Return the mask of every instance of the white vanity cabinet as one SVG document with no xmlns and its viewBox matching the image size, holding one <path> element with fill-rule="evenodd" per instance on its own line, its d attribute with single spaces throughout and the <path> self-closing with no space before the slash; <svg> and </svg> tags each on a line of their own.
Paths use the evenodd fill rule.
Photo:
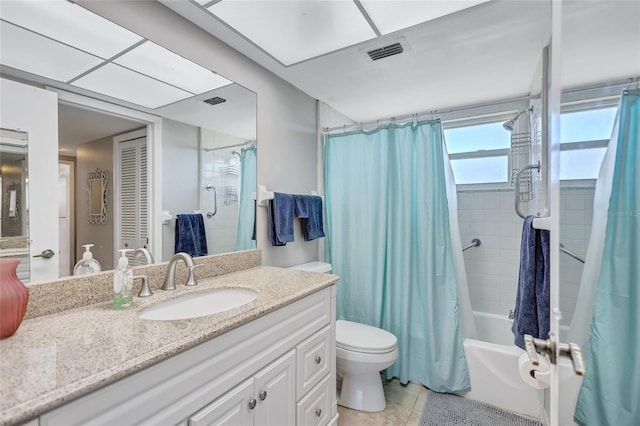
<svg viewBox="0 0 640 426">
<path fill-rule="evenodd" d="M 211 424 L 230 425 L 324 425 L 337 423 L 335 376 L 335 286 L 331 286 L 230 330 L 198 345 L 190 348 L 39 416 L 40 425 L 108 424 L 113 425 L 143 424 L 148 425 L 190 425 L 199 426 Z"/>
<path fill-rule="evenodd" d="M 235 426 L 268 425 L 290 425 L 295 424 L 296 407 L 295 402 L 295 351 L 292 350 L 278 360 L 271 364 L 218 399 L 189 418 L 188 426 L 224 425 Z"/>
</svg>

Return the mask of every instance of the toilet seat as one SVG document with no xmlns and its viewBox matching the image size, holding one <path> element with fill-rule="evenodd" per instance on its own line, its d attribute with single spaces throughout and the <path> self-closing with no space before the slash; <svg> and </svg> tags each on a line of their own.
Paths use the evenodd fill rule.
<svg viewBox="0 0 640 426">
<path fill-rule="evenodd" d="M 370 354 L 380 354 L 392 352 L 397 348 L 397 338 L 393 334 L 381 329 L 363 324 L 353 322 L 339 319 L 336 323 L 336 347 L 346 350 Z"/>
</svg>

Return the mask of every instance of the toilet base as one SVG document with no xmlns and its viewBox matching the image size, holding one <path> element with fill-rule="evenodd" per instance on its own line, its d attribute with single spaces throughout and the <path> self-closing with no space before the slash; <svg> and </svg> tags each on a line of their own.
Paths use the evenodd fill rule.
<svg viewBox="0 0 640 426">
<path fill-rule="evenodd" d="M 382 411 L 386 408 L 386 404 L 381 377 L 379 371 L 364 373 L 352 374 L 342 371 L 342 386 L 340 394 L 338 397 L 338 404 L 345 407 L 357 410 L 369 412 L 377 412 Z"/>
</svg>

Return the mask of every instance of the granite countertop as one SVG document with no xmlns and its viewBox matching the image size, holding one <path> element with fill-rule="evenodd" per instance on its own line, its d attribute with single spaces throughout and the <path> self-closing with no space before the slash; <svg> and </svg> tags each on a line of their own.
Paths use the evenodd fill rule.
<svg viewBox="0 0 640 426">
<path fill-rule="evenodd" d="M 0 257 L 9 257 L 28 256 L 29 254 L 29 248 L 25 247 L 21 248 L 6 248 L 0 249 Z"/>
<path fill-rule="evenodd" d="M 177 290 L 169 292 L 156 290 L 151 298 L 134 298 L 134 306 L 129 310 L 113 311 L 110 301 L 25 320 L 13 336 L 0 341 L 0 425 L 13 424 L 27 420 L 162 360 L 329 286 L 338 281 L 338 276 L 272 267 L 258 267 L 242 271 L 199 280 L 199 285 L 195 287 L 178 286 Z M 136 313 L 148 306 L 185 294 L 226 287 L 250 288 L 258 293 L 257 298 L 249 304 L 226 312 L 199 318 L 171 321 L 140 320 Z"/>
</svg>

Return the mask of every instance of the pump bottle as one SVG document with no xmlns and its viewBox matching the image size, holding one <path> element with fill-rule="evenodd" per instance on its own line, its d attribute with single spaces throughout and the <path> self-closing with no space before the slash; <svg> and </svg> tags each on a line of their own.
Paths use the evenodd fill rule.
<svg viewBox="0 0 640 426">
<path fill-rule="evenodd" d="M 92 252 L 90 250 L 93 244 L 82 245 L 85 249 L 85 251 L 83 254 L 83 258 L 76 263 L 74 270 L 73 275 L 82 275 L 93 274 L 101 271 L 101 265 L 97 260 L 93 258 Z"/>
<path fill-rule="evenodd" d="M 125 254 L 128 252 L 135 251 L 132 249 L 119 249 L 120 255 L 117 267 L 114 272 L 114 277 L 113 286 L 114 290 L 113 309 L 118 310 L 126 309 L 130 307 L 133 299 L 132 295 L 133 275 L 132 269 L 129 265 L 129 261 Z"/>
</svg>

